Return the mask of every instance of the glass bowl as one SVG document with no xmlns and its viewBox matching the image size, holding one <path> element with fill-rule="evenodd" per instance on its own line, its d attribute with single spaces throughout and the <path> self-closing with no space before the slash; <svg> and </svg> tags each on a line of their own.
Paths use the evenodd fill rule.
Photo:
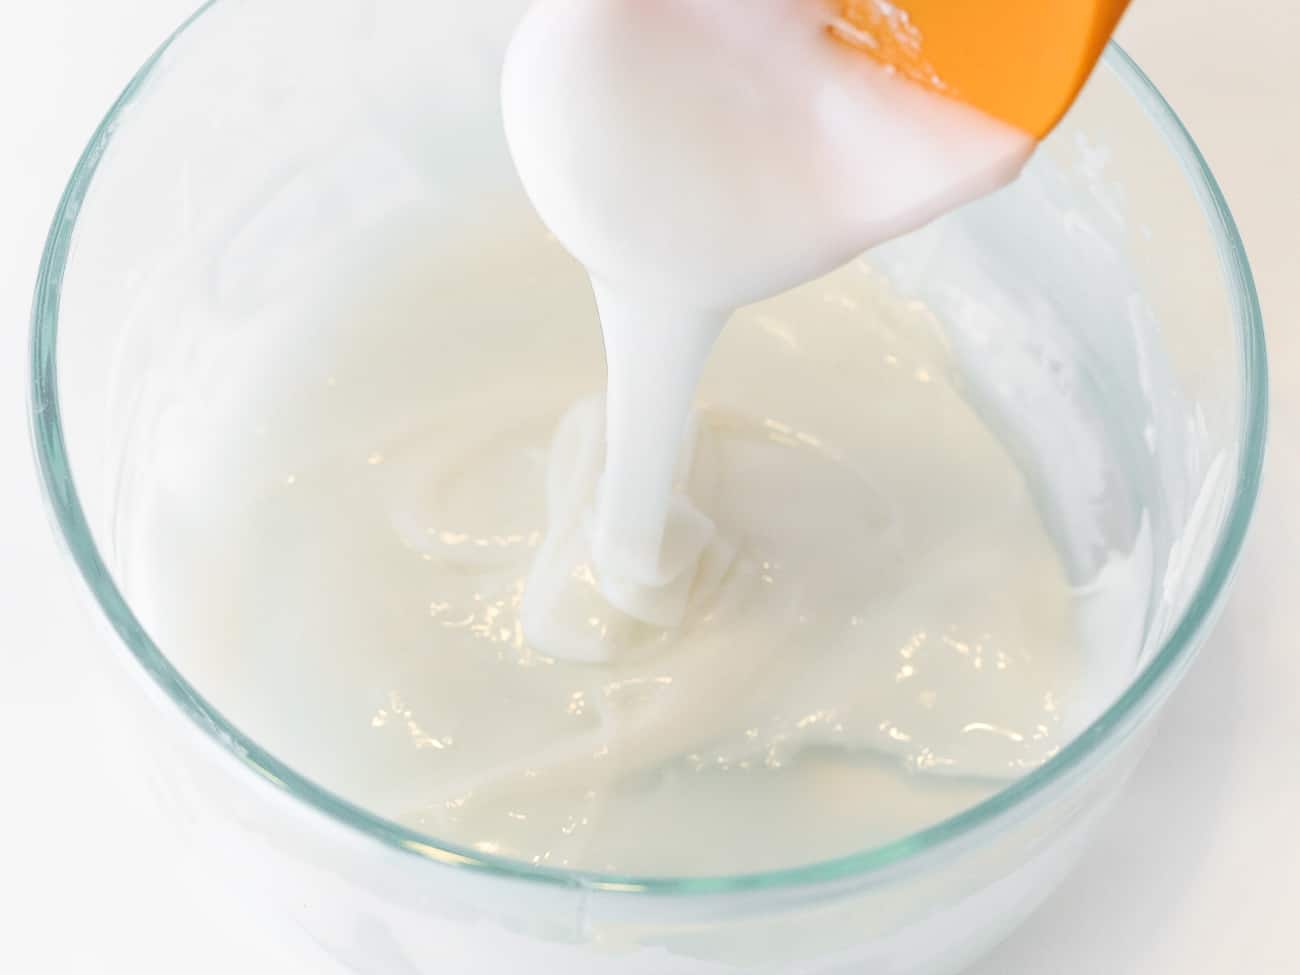
<svg viewBox="0 0 1300 975">
<path fill-rule="evenodd" d="M 138 730 L 143 769 L 164 819 L 182 832 L 204 878 L 223 876 L 288 940 L 304 937 L 359 973 L 532 971 L 694 973 L 745 971 L 940 973 L 957 971 L 1007 936 L 1063 879 L 1141 756 L 1156 717 L 1203 642 L 1226 590 L 1254 506 L 1265 440 L 1267 381 L 1260 312 L 1241 240 L 1209 169 L 1168 105 L 1126 55 L 1113 45 L 1084 95 L 1017 185 L 872 256 L 942 319 L 958 354 L 977 336 L 999 294 L 944 290 L 977 260 L 1037 258 L 1031 288 L 1052 326 L 999 320 L 993 338 L 1027 354 L 1067 345 L 1068 394 L 1079 404 L 1080 430 L 1022 431 L 1068 445 L 1046 476 L 1070 490 L 1070 439 L 1094 421 L 1119 431 L 1132 500 L 1090 526 L 1108 551 L 1130 551 L 1144 538 L 1153 597 L 1136 611 L 1141 632 L 1122 654 L 1124 689 L 1053 759 L 974 807 L 912 835 L 828 861 L 768 872 L 720 876 L 615 876 L 547 868 L 467 850 L 379 817 L 324 789 L 226 721 L 147 631 L 119 565 L 118 498 L 150 470 L 121 463 L 141 401 L 134 394 L 163 368 L 175 370 L 188 325 L 170 306 L 189 279 L 251 309 L 298 279 L 322 253 L 354 234 L 369 233 L 431 187 L 448 208 L 513 184 L 495 105 L 501 58 L 520 0 L 474 5 L 413 0 L 222 0 L 205 5 L 140 69 L 93 136 L 63 196 L 45 250 L 33 311 L 31 424 L 47 504 L 102 634 L 92 656 L 113 682 L 123 724 Z M 207 268 L 201 248 L 234 228 L 242 234 L 242 258 Z M 970 394 L 1012 417 L 1032 413 L 1026 400 L 990 389 Z M 301 181 L 307 159 L 329 176 Z"/>
</svg>

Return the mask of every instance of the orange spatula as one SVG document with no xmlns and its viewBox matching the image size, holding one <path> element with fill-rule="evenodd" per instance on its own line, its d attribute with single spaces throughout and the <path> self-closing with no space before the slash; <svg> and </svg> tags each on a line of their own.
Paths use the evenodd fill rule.
<svg viewBox="0 0 1300 975">
<path fill-rule="evenodd" d="M 1088 78 L 1127 5 L 1126 0 L 862 0 L 839 0 L 842 18 L 831 29 L 837 38 L 863 51 L 909 78 L 979 109 L 1040 139 L 1060 120 Z"/>
</svg>

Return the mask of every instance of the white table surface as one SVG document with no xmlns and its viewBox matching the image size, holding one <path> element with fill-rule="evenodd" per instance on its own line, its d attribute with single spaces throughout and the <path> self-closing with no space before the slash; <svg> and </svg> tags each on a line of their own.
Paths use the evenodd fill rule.
<svg viewBox="0 0 1300 975">
<path fill-rule="evenodd" d="M 1174 699 L 1151 753 L 1082 869 L 1021 932 L 978 969 L 978 975 L 1136 975 L 1300 972 L 1300 653 L 1292 640 L 1300 620 L 1300 271 L 1300 114 L 1297 110 L 1300 6 L 1287 0 L 1135 0 L 1120 37 L 1173 103 L 1213 165 L 1241 226 L 1258 279 L 1268 328 L 1273 386 L 1270 453 L 1261 503 L 1234 591 L 1217 634 Z M 96 689 L 80 676 L 84 633 L 38 501 L 25 429 L 26 334 L 29 302 L 43 238 L 62 186 L 93 127 L 132 72 L 197 0 L 0 0 L 0 298 L 0 705 L 0 768 L 7 784 L 0 802 L 0 973 L 175 972 L 212 975 L 242 968 L 291 975 L 333 975 L 327 962 L 289 959 L 272 934 L 227 921 L 206 898 L 176 885 L 166 864 L 167 851 L 141 829 L 132 813 L 134 783 L 102 756 L 115 730 L 86 721 L 81 705 Z"/>
</svg>

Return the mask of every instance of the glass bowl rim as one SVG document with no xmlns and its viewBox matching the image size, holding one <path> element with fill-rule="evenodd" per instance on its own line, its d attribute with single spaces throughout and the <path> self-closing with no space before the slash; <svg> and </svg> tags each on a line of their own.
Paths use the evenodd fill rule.
<svg viewBox="0 0 1300 975">
<path fill-rule="evenodd" d="M 1191 658 L 1203 626 L 1210 622 L 1235 567 L 1257 497 L 1266 436 L 1268 384 L 1263 325 L 1257 293 L 1240 235 L 1221 191 L 1206 162 L 1177 115 L 1136 63 L 1113 41 L 1103 59 L 1140 104 L 1182 166 L 1213 231 L 1241 342 L 1243 440 L 1232 499 L 1208 566 L 1177 626 L 1151 661 L 1108 709 L 1048 762 L 979 803 L 943 821 L 890 842 L 829 860 L 769 871 L 715 876 L 633 876 L 545 867 L 458 847 L 386 819 L 330 793 L 270 754 L 228 722 L 175 670 L 136 618 L 96 548 L 71 475 L 61 419 L 57 380 L 57 337 L 61 291 L 79 211 L 121 117 L 149 81 L 162 56 L 220 0 L 208 0 L 163 42 L 132 78 L 99 125 L 80 158 L 58 205 L 39 268 L 31 322 L 29 420 L 44 498 L 62 541 L 108 623 L 148 675 L 198 728 L 245 767 L 287 795 L 331 819 L 389 847 L 445 865 L 510 879 L 621 893 L 716 894 L 817 884 L 848 878 L 862 879 L 945 847 L 1024 804 L 1083 763 L 1148 704 L 1155 689 Z"/>
</svg>

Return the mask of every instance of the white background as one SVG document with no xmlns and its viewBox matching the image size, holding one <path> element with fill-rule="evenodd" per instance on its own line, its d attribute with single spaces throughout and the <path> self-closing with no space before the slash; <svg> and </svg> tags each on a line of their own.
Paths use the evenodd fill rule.
<svg viewBox="0 0 1300 975">
<path fill-rule="evenodd" d="M 1237 583 L 1220 628 L 1179 693 L 1135 782 L 1082 869 L 1018 935 L 977 971 L 981 975 L 1136 975 L 1300 972 L 1300 651 L 1292 640 L 1300 619 L 1300 229 L 1300 67 L 1300 5 L 1287 0 L 1136 0 L 1119 36 L 1184 118 L 1218 175 L 1243 231 L 1260 286 L 1270 345 L 1274 414 L 1264 492 Z M 86 139 L 116 94 L 154 47 L 192 8 L 196 0 L 0 0 L 0 654 L 0 782 L 0 972 L 182 972 L 206 975 L 244 968 L 293 975 L 333 975 L 326 962 L 289 959 L 268 935 L 226 921 L 202 896 L 176 886 L 164 864 L 166 849 L 135 825 L 130 813 L 134 783 L 101 756 L 114 731 L 85 719 L 80 703 L 93 691 L 79 675 L 87 646 L 37 498 L 25 428 L 26 320 L 41 244 L 59 193 Z"/>
</svg>

